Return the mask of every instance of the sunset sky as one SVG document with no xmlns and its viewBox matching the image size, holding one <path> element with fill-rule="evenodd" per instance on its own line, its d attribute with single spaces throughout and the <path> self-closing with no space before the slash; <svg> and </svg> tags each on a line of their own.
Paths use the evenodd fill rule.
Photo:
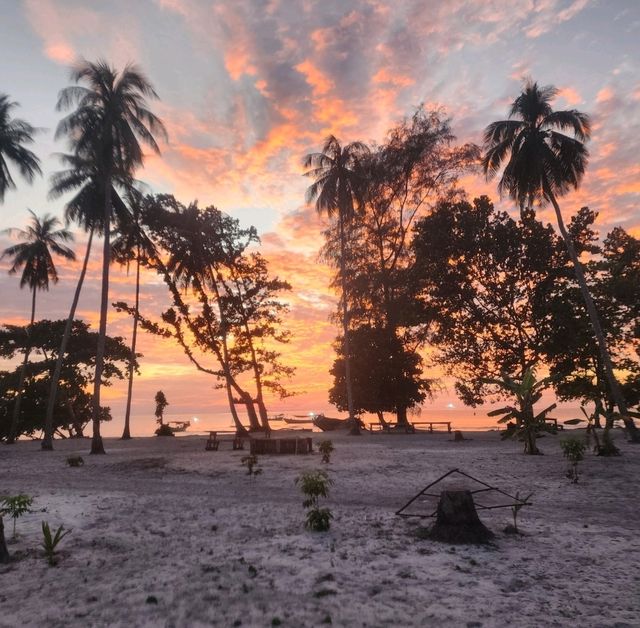
<svg viewBox="0 0 640 628">
<path fill-rule="evenodd" d="M 323 223 L 305 203 L 301 157 L 318 149 L 329 132 L 344 140 L 383 141 L 387 129 L 421 103 L 446 108 L 459 142 L 481 142 L 482 128 L 505 115 L 525 76 L 561 89 L 555 106 L 580 109 L 594 117 L 590 164 L 581 190 L 561 202 L 567 216 L 586 203 L 600 212 L 598 227 L 604 232 L 619 224 L 640 237 L 640 163 L 637 143 L 640 134 L 640 4 L 637 0 L 415 0 L 268 0 L 137 0 L 86 1 L 60 0 L 0 0 L 0 89 L 22 105 L 13 114 L 42 129 L 33 148 L 43 161 L 44 176 L 30 186 L 15 176 L 19 190 L 8 193 L 0 210 L 0 229 L 25 225 L 28 209 L 62 215 L 64 201 L 47 201 L 48 175 L 60 168 L 54 154 L 66 148 L 52 136 L 61 114 L 54 110 L 58 91 L 68 84 L 69 65 L 77 58 L 105 58 L 118 67 L 133 59 L 150 78 L 162 100 L 152 106 L 168 127 L 169 139 L 160 157 L 150 157 L 137 176 L 157 192 L 169 192 L 185 203 L 197 198 L 202 206 L 210 204 L 258 228 L 271 269 L 293 285 L 289 323 L 293 335 L 286 361 L 299 369 L 290 387 L 305 393 L 283 404 L 272 402 L 272 410 L 333 411 L 327 402 L 328 370 L 334 358 L 331 344 L 338 330 L 329 320 L 337 298 L 328 286 L 331 272 L 317 260 Z M 206 426 L 227 407 L 220 391 L 213 390 L 211 378 L 197 373 L 177 347 L 143 334 L 139 342 L 143 370 L 135 385 L 133 433 L 149 432 L 153 422 L 153 395 L 161 387 L 170 402 L 170 418 L 204 417 Z M 60 264 L 61 282 L 39 297 L 37 317 L 61 318 L 67 315 L 80 264 Z M 459 425 L 491 425 L 483 410 L 462 410 L 444 373 L 440 373 L 445 390 L 423 410 L 424 416 L 452 416 Z M 29 297 L 7 273 L 8 263 L 0 262 L 1 322 L 20 323 L 29 317 Z M 96 245 L 80 308 L 80 316 L 96 324 L 99 298 L 100 247 Z M 165 288 L 154 275 L 145 275 L 141 311 L 154 316 L 167 304 Z M 104 395 L 115 417 L 105 434 L 120 434 L 126 385 L 119 382 Z M 113 267 L 111 300 L 133 300 L 132 281 L 121 268 Z M 485 192 L 497 201 L 495 186 L 471 175 L 463 181 L 470 196 Z M 108 333 L 130 337 L 131 320 L 111 311 Z M 76 250 L 81 258 L 85 236 L 77 233 Z M 0 245 L 4 249 L 10 241 L 2 235 Z"/>
</svg>

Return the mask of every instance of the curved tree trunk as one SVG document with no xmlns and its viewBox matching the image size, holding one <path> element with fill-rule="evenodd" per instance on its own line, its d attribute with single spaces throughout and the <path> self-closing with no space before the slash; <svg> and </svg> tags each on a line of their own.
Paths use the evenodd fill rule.
<svg viewBox="0 0 640 628">
<path fill-rule="evenodd" d="M 612 397 L 619 411 L 631 441 L 635 443 L 640 443 L 640 434 L 632 418 L 628 416 L 627 406 L 620 387 L 615 375 L 612 363 L 596 307 L 590 294 L 582 266 L 579 260 L 570 235 L 566 229 L 558 203 L 553 193 L 547 191 L 554 208 L 560 232 L 565 242 L 570 257 L 573 263 L 578 284 L 583 297 L 590 321 L 598 346 L 607 380 Z"/>
<path fill-rule="evenodd" d="M 132 398 L 133 383 L 134 377 L 134 368 L 136 353 L 137 332 L 139 316 L 140 273 L 140 245 L 138 242 L 136 257 L 136 277 L 135 300 L 135 309 L 133 330 L 132 335 L 131 352 L 128 370 L 128 389 L 125 416 L 124 430 L 121 438 L 126 440 L 131 438 L 130 429 L 130 417 Z"/>
<path fill-rule="evenodd" d="M 226 388 L 228 401 L 234 424 L 236 428 L 236 436 L 248 436 L 248 432 L 241 422 L 237 413 L 230 384 L 227 379 L 225 387 Z"/>
<path fill-rule="evenodd" d="M 349 325 L 349 316 L 347 296 L 347 287 L 345 257 L 346 249 L 346 240 L 344 226 L 344 217 L 341 211 L 339 217 L 340 245 L 340 267 L 342 287 L 342 304 L 343 330 L 344 338 L 343 343 L 344 349 L 345 371 L 345 381 L 349 418 L 351 425 L 349 434 L 354 435 L 360 435 L 360 427 L 358 422 L 355 417 L 351 372 Z"/>
<path fill-rule="evenodd" d="M 44 437 L 40 447 L 44 450 L 53 450 L 53 415 L 58 389 L 60 375 L 65 352 L 69 340 L 78 303 L 86 273 L 92 245 L 92 241 L 94 233 L 94 228 L 92 227 L 89 232 L 89 238 L 81 272 L 79 277 L 69 315 L 65 327 L 53 374 L 52 374 L 45 421 Z"/>
<path fill-rule="evenodd" d="M 31 314 L 30 324 L 27 330 L 27 345 L 25 349 L 25 353 L 20 373 L 16 399 L 13 410 L 12 418 L 7 444 L 14 444 L 16 440 L 21 406 L 21 402 L 28 361 L 31 349 L 31 332 L 35 318 L 36 297 L 37 289 L 35 285 L 33 288 Z"/>
<path fill-rule="evenodd" d="M 101 383 L 104 360 L 108 307 L 110 257 L 110 236 L 112 205 L 111 198 L 111 174 L 108 169 L 105 178 L 104 221 L 104 234 L 101 300 L 99 329 L 94 380 L 94 386 L 92 416 L 93 431 L 90 454 L 104 454 L 105 450 L 100 432 L 100 418 L 101 410 L 100 401 Z"/>
</svg>

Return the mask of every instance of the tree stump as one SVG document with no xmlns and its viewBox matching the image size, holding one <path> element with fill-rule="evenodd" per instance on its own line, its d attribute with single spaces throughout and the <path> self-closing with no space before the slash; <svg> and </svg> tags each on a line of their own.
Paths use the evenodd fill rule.
<svg viewBox="0 0 640 628">
<path fill-rule="evenodd" d="M 480 520 L 477 513 L 471 492 L 467 490 L 457 490 L 455 491 L 442 491 L 438 505 L 436 522 L 429 532 L 430 538 L 449 543 L 461 543 L 478 544 L 488 542 L 494 535 Z"/>
<path fill-rule="evenodd" d="M 463 435 L 462 431 L 458 430 L 455 430 L 454 433 L 454 441 L 457 442 L 465 441 L 466 440 Z"/>
<path fill-rule="evenodd" d="M 7 548 L 5 539 L 4 534 L 4 526 L 2 516 L 0 516 L 0 563 L 6 563 L 10 561 L 10 556 Z"/>
</svg>

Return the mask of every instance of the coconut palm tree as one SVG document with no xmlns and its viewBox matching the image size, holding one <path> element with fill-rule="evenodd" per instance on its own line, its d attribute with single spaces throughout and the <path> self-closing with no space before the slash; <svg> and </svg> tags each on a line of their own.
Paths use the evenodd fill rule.
<svg viewBox="0 0 640 628">
<path fill-rule="evenodd" d="M 102 234 L 104 230 L 104 204 L 103 177 L 95 158 L 69 154 L 62 154 L 58 156 L 66 168 L 54 174 L 51 179 L 50 198 L 55 199 L 70 192 L 76 192 L 65 206 L 65 219 L 67 223 L 76 222 L 88 235 L 86 250 L 80 275 L 77 283 L 51 380 L 45 420 L 44 436 L 41 445 L 43 450 L 53 450 L 53 415 L 62 365 L 70 335 L 90 256 L 94 233 Z M 112 188 L 112 201 L 118 221 L 126 220 L 127 210 L 116 191 Z M 118 174 L 112 177 L 114 184 L 124 190 L 133 184 L 129 177 Z"/>
<path fill-rule="evenodd" d="M 348 253 L 348 245 L 346 237 L 346 229 L 363 202 L 363 180 L 360 167 L 363 157 L 369 152 L 367 146 L 359 142 L 354 142 L 342 147 L 336 136 L 330 135 L 326 140 L 321 152 L 308 154 L 304 159 L 304 167 L 308 170 L 303 174 L 314 179 L 306 194 L 308 204 L 314 201 L 318 213 L 326 213 L 330 218 L 337 214 L 340 244 L 340 269 L 342 293 L 341 297 L 344 344 L 346 390 L 349 416 L 352 423 L 351 434 L 360 434 L 359 423 L 355 417 L 350 362 L 349 315 L 347 293 L 346 265 Z"/>
<path fill-rule="evenodd" d="M 16 187 L 8 167 L 7 160 L 17 167 L 20 173 L 28 182 L 32 182 L 36 174 L 41 174 L 38 157 L 31 151 L 25 148 L 25 144 L 33 144 L 33 136 L 36 130 L 28 123 L 20 119 L 11 119 L 11 109 L 17 106 L 17 103 L 10 101 L 8 95 L 0 93 L 0 202 L 4 201 L 4 196 L 7 190 L 12 189 Z"/>
<path fill-rule="evenodd" d="M 30 210 L 31 221 L 26 230 L 18 229 L 9 229 L 4 232 L 15 235 L 24 242 L 7 248 L 1 256 L 13 259 L 9 274 L 15 274 L 22 269 L 20 288 L 28 285 L 32 293 L 31 318 L 27 333 L 29 334 L 35 320 L 36 298 L 38 290 L 48 290 L 50 281 L 57 284 L 58 276 L 53 258 L 53 254 L 69 260 L 75 260 L 75 253 L 63 244 L 73 240 L 72 234 L 66 229 L 56 229 L 60 223 L 58 219 L 47 214 L 42 219 Z M 8 442 L 13 443 L 16 437 L 20 411 L 22 393 L 30 351 L 30 343 L 27 344 L 19 378 L 16 400 L 14 406 Z"/>
<path fill-rule="evenodd" d="M 559 229 L 571 259 L 605 369 L 612 397 L 633 441 L 640 442 L 638 431 L 632 419 L 628 416 L 626 403 L 615 375 L 606 341 L 595 305 L 592 298 L 571 236 L 567 230 L 557 199 L 580 185 L 588 162 L 588 151 L 585 145 L 592 133 L 588 115 L 575 110 L 553 111 L 551 103 L 559 91 L 553 86 L 540 87 L 529 80 L 511 106 L 509 119 L 492 123 L 485 130 L 483 168 L 488 179 L 493 179 L 501 172 L 498 188 L 501 194 L 507 194 L 522 207 L 536 203 L 550 202 L 554 209 Z"/>
<path fill-rule="evenodd" d="M 131 356 L 128 367 L 128 389 L 123 433 L 121 438 L 125 440 L 131 438 L 130 429 L 130 419 L 133 385 L 135 371 L 136 357 L 137 332 L 139 319 L 140 283 L 140 269 L 144 259 L 155 254 L 155 247 L 146 234 L 142 222 L 143 198 L 142 194 L 131 187 L 128 191 L 126 196 L 128 208 L 130 213 L 127 220 L 119 220 L 118 235 L 112 244 L 112 258 L 118 263 L 126 266 L 128 271 L 131 262 L 135 262 L 135 292 L 134 319 L 131 346 Z"/>
<path fill-rule="evenodd" d="M 93 157 L 101 174 L 103 184 L 104 236 L 100 319 L 94 383 L 93 406 L 93 433 L 91 453 L 105 453 L 100 431 L 100 395 L 106 332 L 109 286 L 110 246 L 110 231 L 112 216 L 112 179 L 119 174 L 132 175 L 136 168 L 143 165 L 144 158 L 141 143 L 148 145 L 153 151 L 159 154 L 160 150 L 154 135 L 166 137 L 165 125 L 148 109 L 146 98 L 158 98 L 148 79 L 135 65 L 129 64 L 120 72 L 102 60 L 95 63 L 83 61 L 72 70 L 71 79 L 77 84 L 61 90 L 57 106 L 58 110 L 75 109 L 60 122 L 56 131 L 56 137 L 67 136 L 76 155 Z"/>
</svg>

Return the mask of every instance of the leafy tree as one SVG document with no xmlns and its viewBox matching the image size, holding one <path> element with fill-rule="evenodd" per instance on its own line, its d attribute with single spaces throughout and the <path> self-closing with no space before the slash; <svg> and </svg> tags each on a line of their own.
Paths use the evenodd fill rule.
<svg viewBox="0 0 640 628">
<path fill-rule="evenodd" d="M 8 161 L 18 168 L 19 172 L 28 182 L 32 182 L 36 174 L 41 174 L 40 162 L 37 156 L 24 146 L 33 143 L 33 136 L 36 130 L 29 124 L 23 120 L 11 117 L 11 110 L 18 104 L 9 100 L 9 95 L 0 93 L 0 202 L 4 202 L 4 197 L 7 191 L 16 187 L 8 166 Z"/>
<path fill-rule="evenodd" d="M 621 382 L 622 392 L 629 407 L 636 406 L 640 400 L 640 367 L 634 347 L 638 345 L 640 325 L 640 241 L 626 233 L 623 229 L 615 228 L 600 245 L 596 243 L 597 235 L 593 234 L 590 248 L 591 258 L 584 266 L 586 280 L 600 315 L 601 326 L 611 353 L 612 363 Z M 546 301 L 550 320 L 548 340 L 545 349 L 559 399 L 575 399 L 594 404 L 594 425 L 600 427 L 603 418 L 607 427 L 612 427 L 616 405 L 607 382 L 603 361 L 586 312 L 580 291 L 570 282 L 557 281 Z M 597 215 L 584 207 L 580 212 L 592 224 Z M 628 410 L 630 416 L 638 415 Z"/>
<path fill-rule="evenodd" d="M 120 73 L 105 61 L 101 60 L 95 63 L 83 61 L 72 70 L 71 79 L 76 83 L 86 83 L 87 85 L 75 85 L 62 90 L 57 106 L 59 110 L 77 107 L 59 123 L 55 137 L 67 136 L 75 154 L 83 158 L 95 158 L 96 167 L 102 178 L 104 197 L 104 237 L 100 320 L 94 389 L 94 411 L 91 453 L 105 453 L 100 432 L 100 396 L 101 374 L 103 367 L 107 320 L 110 253 L 110 229 L 112 214 L 112 177 L 121 174 L 131 175 L 135 169 L 143 164 L 143 154 L 140 142 L 147 144 L 156 154 L 160 152 L 154 135 L 167 136 L 163 124 L 148 108 L 146 98 L 157 98 L 157 94 L 144 74 L 135 65 L 128 65 Z"/>
<path fill-rule="evenodd" d="M 474 406 L 483 402 L 486 396 L 501 393 L 501 388 L 487 380 L 497 380 L 506 372 L 521 381 L 526 372 L 543 359 L 548 324 L 544 316 L 547 296 L 557 277 L 565 277 L 568 272 L 566 253 L 551 227 L 538 221 L 533 210 L 525 210 L 517 222 L 506 213 L 497 211 L 486 196 L 473 201 L 441 202 L 432 213 L 418 222 L 413 243 L 415 262 L 410 281 L 416 293 L 416 322 L 420 325 L 419 332 L 436 350 L 434 357 L 456 380 L 456 391 L 465 403 Z"/>
<path fill-rule="evenodd" d="M 350 340 L 349 333 L 350 328 L 346 272 L 350 252 L 347 237 L 348 230 L 357 210 L 362 206 L 364 190 L 363 173 L 360 166 L 361 162 L 368 152 L 368 148 L 360 142 L 353 142 L 343 147 L 337 138 L 331 134 L 326 140 L 321 152 L 308 154 L 304 159 L 305 175 L 315 179 L 307 191 L 306 198 L 309 203 L 315 201 L 316 208 L 319 213 L 326 213 L 330 218 L 337 215 L 340 248 L 339 259 L 342 292 L 341 299 L 345 364 L 345 375 L 348 413 L 352 425 L 350 433 L 357 435 L 361 432 L 354 413 L 351 366 L 350 361 L 351 351 L 349 345 Z"/>
<path fill-rule="evenodd" d="M 47 214 L 41 219 L 30 210 L 31 222 L 27 229 L 10 229 L 4 233 L 15 234 L 23 242 L 6 249 L 2 256 L 12 258 L 12 265 L 8 271 L 12 275 L 22 270 L 20 287 L 28 286 L 32 293 L 31 315 L 30 324 L 25 333 L 29 339 L 35 319 L 36 297 L 38 290 L 48 290 L 50 280 L 57 284 L 58 276 L 54 261 L 53 254 L 68 260 L 75 260 L 75 254 L 64 243 L 73 239 L 71 233 L 65 229 L 55 229 L 60 225 L 59 220 Z M 7 443 L 15 443 L 17 424 L 20 413 L 21 397 L 32 344 L 26 343 L 14 407 L 11 428 Z"/>
<path fill-rule="evenodd" d="M 192 363 L 200 370 L 215 376 L 226 390 L 230 409 L 238 433 L 246 432 L 235 409 L 237 404 L 245 405 L 252 430 L 269 428 L 263 392 L 266 387 L 283 397 L 288 394 L 281 381 L 294 371 L 281 363 L 277 345 L 288 341 L 288 333 L 282 329 L 282 316 L 288 309 L 278 296 L 290 287 L 287 283 L 269 276 L 266 261 L 256 252 L 250 252 L 246 249 L 257 241 L 255 228 L 241 229 L 238 222 L 213 207 L 201 209 L 194 203 L 185 207 L 169 195 L 146 198 L 149 209 L 145 214 L 149 233 L 158 253 L 144 262 L 160 274 L 168 287 L 174 305 L 162 314 L 162 324 L 155 323 L 143 315 L 139 316 L 141 326 L 149 332 L 176 340 Z M 116 303 L 116 307 L 133 315 L 135 310 L 124 303 Z M 255 385 L 255 394 L 250 392 L 246 378 L 250 373 Z M 206 366 L 203 359 L 208 355 L 214 358 L 218 366 Z"/>
<path fill-rule="evenodd" d="M 50 386 L 50 377 L 58 358 L 59 340 L 66 325 L 66 320 L 51 321 L 41 320 L 32 325 L 30 338 L 25 334 L 26 326 L 6 325 L 0 328 L 0 359 L 10 360 L 24 352 L 28 343 L 33 347 L 33 355 L 41 358 L 31 362 L 25 382 L 16 434 L 31 436 L 44 429 L 46 419 L 47 393 Z M 84 427 L 91 418 L 92 397 L 86 390 L 91 386 L 94 371 L 97 341 L 97 333 L 91 331 L 86 323 L 75 319 L 60 372 L 59 391 L 53 413 L 53 431 L 64 437 L 63 429 L 70 436 L 82 436 Z M 10 424 L 9 417 L 12 411 L 19 379 L 19 368 L 12 371 L 0 371 L 0 439 L 5 439 L 9 436 Z M 123 365 L 129 361 L 129 350 L 120 338 L 107 337 L 105 347 L 105 365 L 102 384 L 109 386 L 112 380 L 124 378 Z M 101 407 L 101 421 L 112 419 L 108 407 Z"/>
<path fill-rule="evenodd" d="M 352 352 L 351 361 L 354 367 L 353 388 L 353 401 L 355 411 L 376 413 L 383 420 L 383 412 L 397 412 L 400 419 L 398 423 L 407 423 L 406 410 L 420 404 L 431 391 L 432 382 L 421 377 L 421 358 L 417 352 L 406 350 L 400 340 L 385 329 L 363 326 L 350 331 L 351 337 L 350 345 Z M 331 370 L 335 382 L 329 392 L 329 401 L 339 409 L 346 409 L 345 362 L 341 352 L 345 343 L 337 343 L 338 356 Z"/>
<path fill-rule="evenodd" d="M 523 91 L 512 104 L 509 119 L 492 123 L 485 130 L 485 152 L 483 167 L 488 178 L 493 178 L 502 170 L 498 188 L 501 193 L 506 193 L 523 208 L 538 203 L 550 202 L 554 209 L 559 229 L 572 262 L 601 356 L 604 371 L 613 397 L 632 441 L 640 443 L 640 435 L 632 418 L 628 415 L 626 402 L 616 377 L 597 309 L 592 299 L 579 256 L 570 233 L 566 228 L 557 198 L 580 186 L 588 160 L 588 151 L 585 145 L 591 134 L 590 117 L 576 110 L 554 111 L 550 103 L 559 91 L 554 86 L 541 87 L 528 80 Z"/>
</svg>

